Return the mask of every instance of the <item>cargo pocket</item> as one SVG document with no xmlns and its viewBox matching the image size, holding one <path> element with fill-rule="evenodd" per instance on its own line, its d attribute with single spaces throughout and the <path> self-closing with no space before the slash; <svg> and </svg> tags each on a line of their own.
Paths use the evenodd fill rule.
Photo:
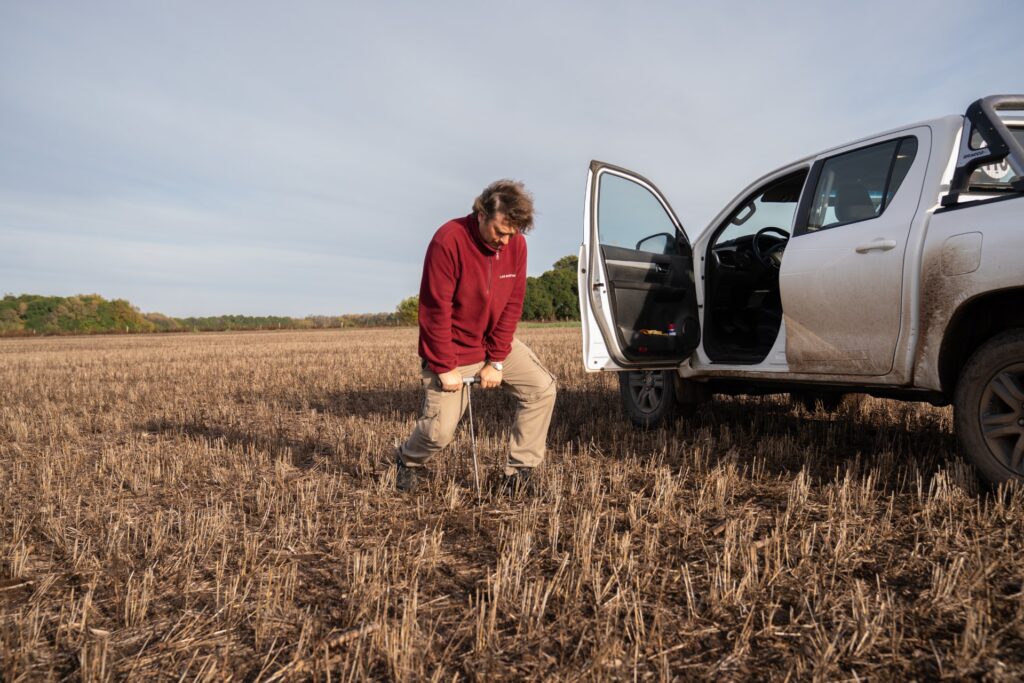
<svg viewBox="0 0 1024 683">
<path fill-rule="evenodd" d="M 437 443 L 440 430 L 440 424 L 441 396 L 439 380 L 435 374 L 429 371 L 424 371 L 421 381 L 424 392 L 424 396 L 417 424 L 417 430 L 426 438 L 432 442 Z"/>
<path fill-rule="evenodd" d="M 549 377 L 552 383 L 557 382 L 557 378 L 542 364 L 537 356 L 530 347 L 526 347 L 530 358 L 539 369 Z"/>
<path fill-rule="evenodd" d="M 513 344 L 525 351 L 533 366 L 534 370 L 530 378 L 530 382 L 525 385 L 514 386 L 510 384 L 509 387 L 514 395 L 524 401 L 531 402 L 552 390 L 557 383 L 557 379 L 540 361 L 536 354 L 527 346 L 515 339 Z"/>
</svg>

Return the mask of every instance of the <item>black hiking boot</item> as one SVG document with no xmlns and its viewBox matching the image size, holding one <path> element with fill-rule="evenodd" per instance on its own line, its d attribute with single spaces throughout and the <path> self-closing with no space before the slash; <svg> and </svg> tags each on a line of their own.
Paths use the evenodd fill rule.
<svg viewBox="0 0 1024 683">
<path fill-rule="evenodd" d="M 413 492 L 425 487 L 430 479 L 430 472 L 424 467 L 409 467 L 404 464 L 400 458 L 396 458 L 396 469 L 395 486 L 398 491 L 407 492 Z"/>
<path fill-rule="evenodd" d="M 537 487 L 536 482 L 532 479 L 533 473 L 532 468 L 518 468 L 514 474 L 510 475 L 505 475 L 501 488 L 502 493 L 510 497 L 515 497 L 520 495 L 531 496 L 536 494 Z"/>
</svg>

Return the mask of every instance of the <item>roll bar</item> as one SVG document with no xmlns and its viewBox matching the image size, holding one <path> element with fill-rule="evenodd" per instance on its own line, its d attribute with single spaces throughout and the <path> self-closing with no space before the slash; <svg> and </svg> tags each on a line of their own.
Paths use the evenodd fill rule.
<svg viewBox="0 0 1024 683">
<path fill-rule="evenodd" d="M 1024 95 L 992 95 L 977 100 L 966 109 L 956 166 L 948 194 L 942 200 L 942 206 L 947 207 L 957 205 L 960 194 L 967 190 L 970 176 L 979 166 L 998 162 L 1005 159 L 1017 177 L 1010 185 L 1016 192 L 1024 192 L 1024 149 L 1010 132 L 998 113 L 1001 110 L 1024 110 Z M 971 140 L 976 130 L 986 144 L 986 148 L 972 149 Z"/>
</svg>

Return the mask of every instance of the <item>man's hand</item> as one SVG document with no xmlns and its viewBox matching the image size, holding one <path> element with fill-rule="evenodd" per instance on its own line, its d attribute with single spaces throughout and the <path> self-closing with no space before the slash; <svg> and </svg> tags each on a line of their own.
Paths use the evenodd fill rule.
<svg viewBox="0 0 1024 683">
<path fill-rule="evenodd" d="M 446 392 L 454 392 L 459 390 L 463 383 L 461 374 L 457 370 L 454 370 L 443 373 L 437 375 L 441 385 L 442 390 Z"/>
<path fill-rule="evenodd" d="M 502 379 L 502 372 L 496 369 L 489 364 L 485 364 L 479 373 L 480 384 L 483 389 L 495 388 L 501 385 Z"/>
</svg>

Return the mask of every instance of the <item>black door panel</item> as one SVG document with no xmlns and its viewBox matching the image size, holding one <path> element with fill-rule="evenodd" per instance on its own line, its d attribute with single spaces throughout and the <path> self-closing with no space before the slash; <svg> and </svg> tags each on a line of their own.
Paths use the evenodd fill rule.
<svg viewBox="0 0 1024 683">
<path fill-rule="evenodd" d="M 689 354 L 699 343 L 699 329 L 696 298 L 691 266 L 692 261 L 689 246 L 681 242 L 676 254 L 659 254 L 608 246 L 602 247 L 602 251 L 618 338 L 624 354 L 630 360 L 638 361 L 678 358 Z"/>
</svg>

